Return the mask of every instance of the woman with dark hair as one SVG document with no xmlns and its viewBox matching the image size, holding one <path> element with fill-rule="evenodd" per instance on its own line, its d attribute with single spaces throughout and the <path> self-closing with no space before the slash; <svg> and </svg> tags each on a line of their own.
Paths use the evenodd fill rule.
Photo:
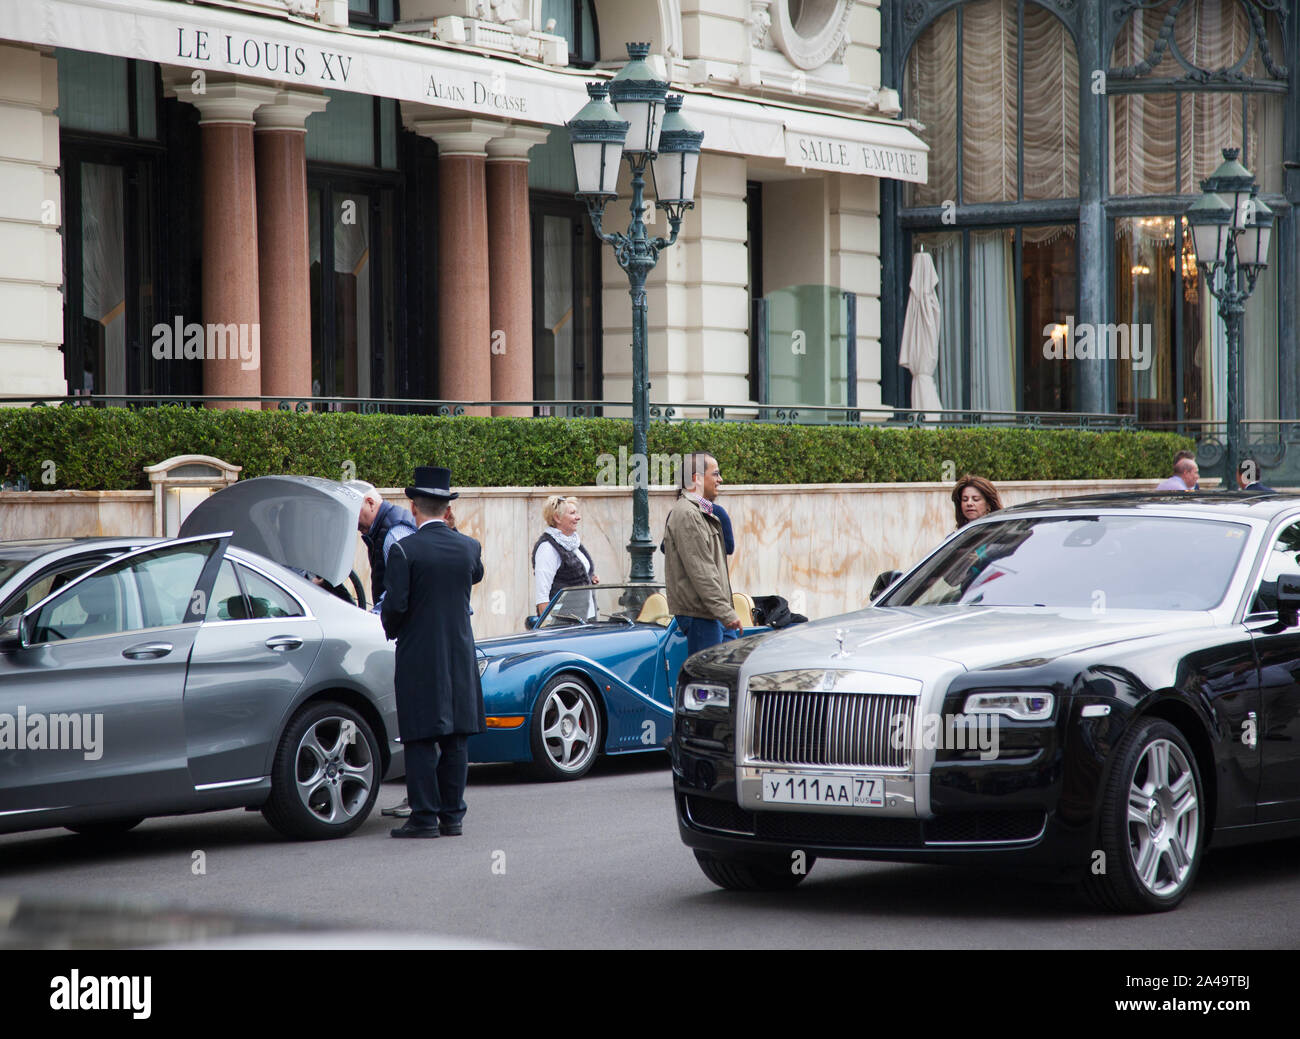
<svg viewBox="0 0 1300 1039">
<path fill-rule="evenodd" d="M 979 476 L 968 474 L 960 479 L 954 488 L 951 496 L 954 506 L 957 530 L 970 522 L 992 512 L 1000 511 L 1003 507 L 997 490 L 991 482 Z"/>
</svg>

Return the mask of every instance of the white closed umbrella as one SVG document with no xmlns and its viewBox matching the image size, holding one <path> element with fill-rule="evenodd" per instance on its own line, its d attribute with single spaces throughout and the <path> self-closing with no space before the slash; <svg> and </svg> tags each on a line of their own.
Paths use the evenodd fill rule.
<svg viewBox="0 0 1300 1039">
<path fill-rule="evenodd" d="M 939 417 L 930 410 L 943 408 L 936 381 L 938 361 L 941 311 L 937 292 L 938 276 L 932 257 L 922 250 L 915 255 L 910 284 L 910 292 L 901 339 L 899 363 L 912 373 L 911 408 L 926 411 L 926 420 L 935 420 Z"/>
</svg>

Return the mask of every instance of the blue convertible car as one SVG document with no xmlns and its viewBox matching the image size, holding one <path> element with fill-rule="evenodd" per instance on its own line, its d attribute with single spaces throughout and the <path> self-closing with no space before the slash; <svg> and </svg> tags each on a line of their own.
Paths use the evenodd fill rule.
<svg viewBox="0 0 1300 1039">
<path fill-rule="evenodd" d="M 471 762 L 530 762 L 538 777 L 554 780 L 578 779 L 588 771 L 599 753 L 616 754 L 663 750 L 671 733 L 675 680 L 686 653 L 686 640 L 669 611 L 662 586 L 644 583 L 570 588 L 559 592 L 531 632 L 479 641 L 478 650 L 488 729 L 469 741 Z M 749 626 L 744 634 L 768 630 Z"/>
</svg>

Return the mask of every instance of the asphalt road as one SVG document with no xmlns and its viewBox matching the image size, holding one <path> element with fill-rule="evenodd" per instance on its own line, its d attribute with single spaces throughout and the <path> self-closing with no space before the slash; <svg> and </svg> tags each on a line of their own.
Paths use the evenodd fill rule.
<svg viewBox="0 0 1300 1039">
<path fill-rule="evenodd" d="M 379 934 L 396 942 L 431 936 L 474 942 L 562 948 L 1123 948 L 1127 949 L 1296 948 L 1300 941 L 1300 840 L 1213 852 L 1204 861 L 1196 888 L 1176 913 L 1122 918 L 1098 913 L 1071 890 L 954 868 L 820 861 L 795 892 L 759 896 L 722 892 L 706 880 L 677 836 L 666 755 L 603 762 L 579 783 L 535 784 L 508 766 L 472 767 L 464 837 L 402 842 L 387 837 L 392 821 L 376 813 L 349 839 L 317 843 L 283 842 L 256 813 L 234 812 L 154 820 L 111 842 L 95 842 L 61 830 L 0 836 L 0 944 L 23 944 L 37 933 L 45 944 L 66 945 L 78 922 L 72 907 L 168 910 L 165 919 L 190 914 L 260 920 L 260 930 L 328 927 Z M 393 804 L 404 795 L 400 784 L 387 785 L 379 804 Z M 112 933 L 103 929 L 82 942 L 101 945 Z M 14 930 L 18 917 L 28 920 L 26 940 Z M 36 915 L 16 911 L 32 904 L 44 909 Z"/>
</svg>

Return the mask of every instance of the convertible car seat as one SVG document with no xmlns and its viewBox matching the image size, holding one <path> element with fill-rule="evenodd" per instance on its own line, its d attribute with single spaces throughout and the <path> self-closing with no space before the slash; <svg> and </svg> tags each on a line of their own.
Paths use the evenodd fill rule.
<svg viewBox="0 0 1300 1039">
<path fill-rule="evenodd" d="M 656 592 L 648 596 L 643 605 L 637 618 L 638 623 L 652 623 L 666 626 L 671 620 L 666 597 L 663 593 Z"/>
<path fill-rule="evenodd" d="M 738 615 L 743 627 L 749 627 L 754 626 L 754 600 L 746 594 L 741 592 L 734 592 L 732 597 L 733 607 Z"/>
</svg>

